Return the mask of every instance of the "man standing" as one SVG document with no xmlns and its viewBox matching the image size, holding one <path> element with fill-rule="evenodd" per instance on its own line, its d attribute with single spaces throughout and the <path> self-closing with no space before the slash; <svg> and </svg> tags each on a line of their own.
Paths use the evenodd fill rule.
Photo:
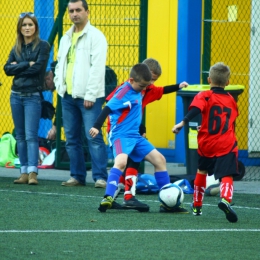
<svg viewBox="0 0 260 260">
<path fill-rule="evenodd" d="M 107 48 L 107 42 L 105 37 L 101 31 L 91 25 L 88 19 L 89 14 L 88 5 L 85 0 L 70 0 L 68 3 L 68 10 L 70 18 L 73 23 L 72 27 L 69 29 L 61 39 L 58 54 L 58 63 L 55 70 L 55 76 L 54 80 L 57 91 L 61 97 L 63 120 L 63 124 L 66 137 L 66 147 L 70 160 L 70 171 L 71 178 L 67 181 L 62 183 L 63 186 L 80 186 L 85 185 L 86 171 L 81 137 L 82 127 L 84 123 L 84 129 L 88 142 L 89 150 L 91 157 L 93 179 L 95 182 L 95 187 L 106 188 L 107 172 L 107 156 L 106 147 L 101 133 L 94 139 L 90 137 L 89 131 L 101 111 L 104 100 L 105 88 L 105 68 Z"/>
</svg>

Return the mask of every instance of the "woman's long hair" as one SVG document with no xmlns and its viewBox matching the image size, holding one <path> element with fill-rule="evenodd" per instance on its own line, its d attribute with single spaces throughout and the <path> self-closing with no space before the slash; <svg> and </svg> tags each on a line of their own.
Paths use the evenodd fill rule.
<svg viewBox="0 0 260 260">
<path fill-rule="evenodd" d="M 21 55 L 22 43 L 24 43 L 24 37 L 21 32 L 22 25 L 25 18 L 27 18 L 31 19 L 35 26 L 35 32 L 33 36 L 33 50 L 38 45 L 40 41 L 39 34 L 39 27 L 37 19 L 35 16 L 31 16 L 28 14 L 26 14 L 23 18 L 19 18 L 17 25 L 17 36 L 15 46 L 15 51 L 18 56 L 20 56 Z"/>
</svg>

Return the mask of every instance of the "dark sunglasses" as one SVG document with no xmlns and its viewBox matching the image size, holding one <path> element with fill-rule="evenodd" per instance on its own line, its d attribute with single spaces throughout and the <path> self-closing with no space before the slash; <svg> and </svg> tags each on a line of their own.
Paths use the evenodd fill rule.
<svg viewBox="0 0 260 260">
<path fill-rule="evenodd" d="M 30 12 L 24 12 L 20 14 L 19 17 L 20 18 L 24 18 L 25 16 L 34 17 L 35 16 L 34 13 Z"/>
</svg>

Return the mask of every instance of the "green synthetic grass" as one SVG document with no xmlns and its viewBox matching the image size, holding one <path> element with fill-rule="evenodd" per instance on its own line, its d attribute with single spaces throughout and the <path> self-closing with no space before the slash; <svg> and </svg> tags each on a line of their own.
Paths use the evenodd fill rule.
<svg viewBox="0 0 260 260">
<path fill-rule="evenodd" d="M 95 189 L 93 184 L 89 184 L 85 187 L 62 187 L 58 181 L 46 181 L 40 180 L 38 186 L 20 185 L 13 185 L 13 178 L 0 178 L 0 259 L 112 259 L 229 259 L 260 259 L 259 241 L 260 237 L 260 209 L 259 205 L 260 195 L 234 193 L 234 208 L 238 215 L 239 221 L 235 223 L 228 223 L 223 212 L 217 208 L 218 197 L 205 197 L 202 216 L 196 217 L 191 214 L 165 214 L 159 213 L 159 203 L 156 195 L 137 195 L 139 199 L 150 205 L 150 213 L 141 213 L 134 211 L 109 210 L 105 213 L 100 213 L 97 209 L 105 189 Z M 188 210 L 192 195 L 185 195 L 184 205 Z M 122 195 L 117 201 L 122 203 Z"/>
</svg>

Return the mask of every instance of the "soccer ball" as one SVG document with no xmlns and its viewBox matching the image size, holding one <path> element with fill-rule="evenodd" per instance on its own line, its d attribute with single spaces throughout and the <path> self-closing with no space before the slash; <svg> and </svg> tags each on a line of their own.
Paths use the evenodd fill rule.
<svg viewBox="0 0 260 260">
<path fill-rule="evenodd" d="M 216 181 L 214 175 L 208 176 L 207 174 L 206 184 L 205 195 L 208 196 L 216 196 L 220 191 L 220 184 L 218 178 Z"/>
<path fill-rule="evenodd" d="M 184 199 L 184 194 L 181 188 L 177 185 L 173 183 L 171 183 L 163 186 L 160 190 L 158 196 L 159 196 L 159 200 L 165 207 L 170 208 L 175 208 L 180 206 Z"/>
</svg>

